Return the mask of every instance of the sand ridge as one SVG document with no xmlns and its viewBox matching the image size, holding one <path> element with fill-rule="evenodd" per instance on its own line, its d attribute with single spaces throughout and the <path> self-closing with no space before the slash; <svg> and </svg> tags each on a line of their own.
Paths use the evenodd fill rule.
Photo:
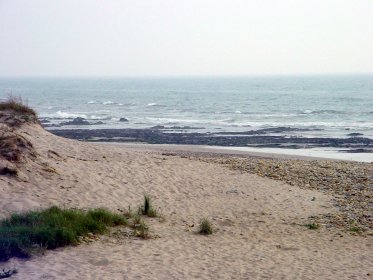
<svg viewBox="0 0 373 280">
<path fill-rule="evenodd" d="M 371 279 L 373 274 L 373 237 L 358 237 L 325 228 L 316 231 L 312 231 L 301 225 L 307 222 L 309 216 L 338 211 L 333 205 L 331 196 L 315 190 L 308 190 L 236 170 L 231 170 L 220 165 L 172 155 L 167 156 L 160 153 L 144 150 L 135 150 L 116 145 L 86 143 L 60 138 L 49 133 L 37 125 L 24 125 L 17 132 L 32 143 L 37 155 L 36 159 L 30 158 L 18 165 L 19 179 L 0 175 L 0 216 L 5 217 L 13 212 L 58 205 L 68 207 L 90 208 L 102 206 L 114 210 L 140 205 L 144 193 L 151 194 L 155 205 L 165 216 L 165 222 L 160 222 L 156 219 L 148 219 L 152 234 L 158 238 L 143 240 L 115 235 L 102 236 L 99 241 L 78 246 L 49 251 L 45 255 L 27 260 L 12 259 L 6 266 L 16 266 L 20 272 L 13 279 Z M 217 231 L 209 237 L 194 234 L 201 217 L 210 217 Z"/>
</svg>

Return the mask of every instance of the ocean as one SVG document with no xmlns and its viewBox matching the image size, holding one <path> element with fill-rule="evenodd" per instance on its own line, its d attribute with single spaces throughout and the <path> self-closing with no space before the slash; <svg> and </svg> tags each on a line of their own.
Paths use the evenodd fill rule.
<svg viewBox="0 0 373 280">
<path fill-rule="evenodd" d="M 48 129 L 63 129 L 88 128 L 87 126 L 60 125 L 77 117 L 82 117 L 94 124 L 88 129 L 117 128 L 148 128 L 159 126 L 180 131 L 181 127 L 186 132 L 241 132 L 260 129 L 281 127 L 300 128 L 290 131 L 279 132 L 284 136 L 346 138 L 352 135 L 373 139 L 373 75 L 347 75 L 329 76 L 305 76 L 289 77 L 285 76 L 269 77 L 209 77 L 149 78 L 0 78 L 0 98 L 6 99 L 8 95 L 19 96 L 38 112 L 40 118 L 48 123 Z M 120 118 L 126 118 L 128 122 L 120 121 Z"/>
</svg>

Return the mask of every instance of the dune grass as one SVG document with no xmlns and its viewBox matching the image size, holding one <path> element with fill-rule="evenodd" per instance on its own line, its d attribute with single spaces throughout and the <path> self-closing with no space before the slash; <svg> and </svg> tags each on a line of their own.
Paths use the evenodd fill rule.
<svg viewBox="0 0 373 280">
<path fill-rule="evenodd" d="M 154 208 L 152 204 L 152 203 L 151 199 L 149 195 L 144 195 L 144 201 L 143 205 L 139 208 L 139 213 L 146 216 L 151 217 L 157 217 L 157 212 Z"/>
<path fill-rule="evenodd" d="M 209 219 L 205 218 L 203 218 L 200 222 L 199 226 L 198 233 L 204 235 L 209 235 L 213 233 L 213 229 L 212 224 Z"/>
<path fill-rule="evenodd" d="M 316 230 L 320 228 L 320 224 L 316 223 L 312 223 L 304 225 L 309 229 L 312 230 Z"/>
<path fill-rule="evenodd" d="M 22 214 L 13 214 L 11 217 L 0 222 L 0 261 L 5 261 L 12 257 L 30 257 L 34 251 L 40 249 L 53 249 L 59 247 L 70 245 L 77 245 L 79 242 L 79 237 L 85 236 L 91 233 L 102 234 L 108 230 L 108 226 L 127 225 L 127 219 L 123 216 L 100 208 L 87 211 L 71 209 L 61 209 L 57 207 L 52 207 L 42 211 L 33 211 Z"/>
<path fill-rule="evenodd" d="M 131 227 L 133 228 L 134 232 L 133 231 L 134 236 L 143 238 L 144 239 L 150 238 L 149 237 L 149 228 L 147 224 L 143 221 L 139 215 L 134 215 L 132 219 L 132 223 Z"/>
<path fill-rule="evenodd" d="M 9 96 L 7 100 L 3 102 L 0 102 L 0 111 L 12 110 L 13 111 L 19 114 L 24 115 L 30 115 L 36 117 L 37 115 L 36 111 L 26 105 L 24 101 L 23 101 L 21 97 Z"/>
</svg>

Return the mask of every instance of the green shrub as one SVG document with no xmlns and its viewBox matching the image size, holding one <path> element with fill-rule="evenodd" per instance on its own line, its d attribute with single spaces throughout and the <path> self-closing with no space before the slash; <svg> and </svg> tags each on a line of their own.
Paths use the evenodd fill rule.
<svg viewBox="0 0 373 280">
<path fill-rule="evenodd" d="M 310 223 L 312 224 L 307 224 L 305 225 L 308 229 L 315 230 L 320 228 L 320 224 L 316 223 Z"/>
<path fill-rule="evenodd" d="M 363 229 L 357 226 L 353 226 L 349 228 L 350 231 L 356 233 L 360 234 L 361 233 L 363 232 Z"/>
<path fill-rule="evenodd" d="M 213 233 L 212 223 L 206 218 L 203 218 L 200 222 L 198 233 L 205 235 L 209 235 Z"/>
<path fill-rule="evenodd" d="M 153 207 L 150 196 L 146 195 L 144 195 L 144 204 L 139 209 L 140 214 L 145 215 L 149 217 L 155 217 L 157 216 L 157 212 Z"/>
<path fill-rule="evenodd" d="M 79 237 L 88 235 L 88 233 L 95 233 L 100 234 L 106 232 L 108 226 L 126 225 L 127 221 L 123 216 L 110 212 L 104 209 L 95 209 L 86 211 L 71 209 L 61 209 L 57 207 L 52 207 L 42 211 L 33 211 L 22 214 L 14 214 L 9 218 L 0 222 L 0 261 L 5 261 L 12 257 L 29 257 L 35 248 L 53 249 L 59 247 L 69 245 L 77 245 L 79 242 Z"/>
</svg>

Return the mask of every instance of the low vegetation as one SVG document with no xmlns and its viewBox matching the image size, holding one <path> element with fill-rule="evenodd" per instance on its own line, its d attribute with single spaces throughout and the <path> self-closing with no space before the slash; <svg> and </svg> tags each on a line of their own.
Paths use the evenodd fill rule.
<svg viewBox="0 0 373 280">
<path fill-rule="evenodd" d="M 204 235 L 209 235 L 213 233 L 213 229 L 212 224 L 209 219 L 205 218 L 203 218 L 200 222 L 199 226 L 198 233 Z"/>
<path fill-rule="evenodd" d="M 139 213 L 146 216 L 151 217 L 157 217 L 157 212 L 154 208 L 152 204 L 152 203 L 151 199 L 149 195 L 144 195 L 144 201 L 143 205 L 139 208 Z"/>
<path fill-rule="evenodd" d="M 357 226 L 353 226 L 349 228 L 350 232 L 360 234 L 364 231 L 359 227 Z"/>
<path fill-rule="evenodd" d="M 312 223 L 304 225 L 309 229 L 314 230 L 316 230 L 320 228 L 320 224 L 316 223 Z"/>
<path fill-rule="evenodd" d="M 109 226 L 123 225 L 127 225 L 128 221 L 124 216 L 110 212 L 100 208 L 87 211 L 68 209 L 61 209 L 57 207 L 52 207 L 42 211 L 33 211 L 23 214 L 14 214 L 9 218 L 0 222 L 0 261 L 5 261 L 12 257 L 29 257 L 36 251 L 55 248 L 68 245 L 77 245 L 80 237 L 86 236 L 90 233 L 99 234 L 106 232 Z"/>
<path fill-rule="evenodd" d="M 133 234 L 135 235 L 133 236 L 144 238 L 142 239 L 146 239 L 150 237 L 149 232 L 149 228 L 145 222 L 140 218 L 137 222 L 138 223 L 133 223 L 132 226 L 134 230 Z"/>
<path fill-rule="evenodd" d="M 0 111 L 13 111 L 21 115 L 23 115 L 37 117 L 37 115 L 36 111 L 31 108 L 23 101 L 21 97 L 17 97 L 11 96 L 5 101 L 0 103 Z"/>
<path fill-rule="evenodd" d="M 0 102 L 0 122 L 7 125 L 9 127 L 18 127 L 26 123 L 39 123 L 36 111 L 26 105 L 20 97 L 14 97 L 10 96 L 6 101 Z"/>
</svg>

